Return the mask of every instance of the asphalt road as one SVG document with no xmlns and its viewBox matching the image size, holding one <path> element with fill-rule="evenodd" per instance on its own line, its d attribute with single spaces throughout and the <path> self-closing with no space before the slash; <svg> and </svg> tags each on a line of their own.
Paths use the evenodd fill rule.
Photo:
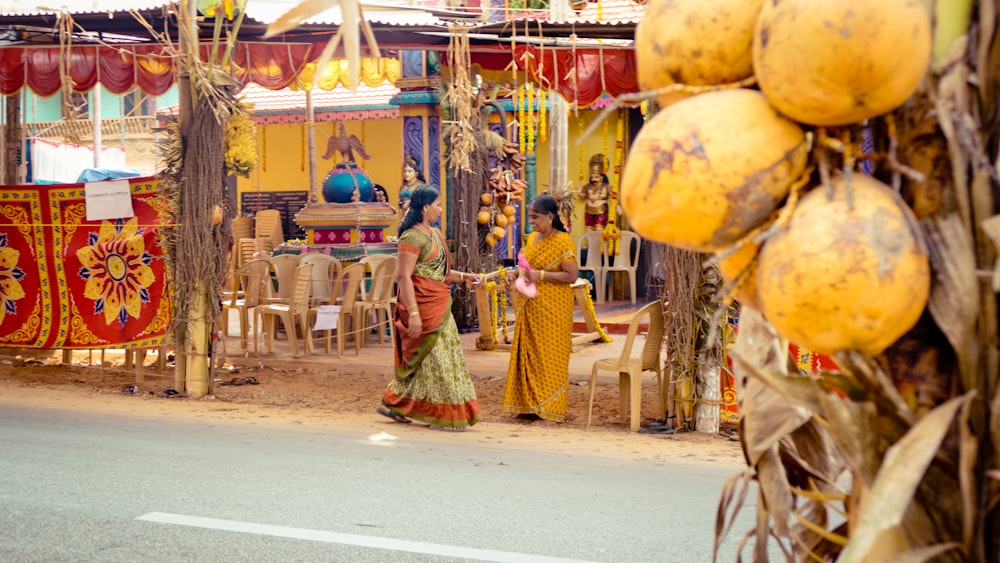
<svg viewBox="0 0 1000 563">
<path fill-rule="evenodd" d="M 267 427 L 134 417 L 107 417 L 67 410 L 24 408 L 7 404 L 0 413 L 0 561 L 344 561 L 517 561 L 698 562 L 711 560 L 715 514 L 722 483 L 735 472 L 731 465 L 679 463 L 665 465 L 600 456 L 523 450 L 450 441 L 373 436 L 349 430 L 327 431 L 294 427 Z M 736 560 L 736 539 L 731 536 L 720 551 L 720 561 Z M 752 525 L 752 505 L 735 527 L 742 532 Z"/>
</svg>

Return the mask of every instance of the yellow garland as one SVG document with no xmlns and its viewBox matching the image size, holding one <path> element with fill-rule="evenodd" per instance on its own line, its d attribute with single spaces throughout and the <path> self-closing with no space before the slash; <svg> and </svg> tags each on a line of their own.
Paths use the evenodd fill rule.
<svg viewBox="0 0 1000 563">
<path fill-rule="evenodd" d="M 539 91 L 539 100 L 540 104 L 539 113 L 539 138 L 541 142 L 547 142 L 547 95 L 544 90 L 540 86 Z"/>
<path fill-rule="evenodd" d="M 234 174 L 249 178 L 252 171 L 258 164 L 258 158 L 256 132 L 256 127 L 247 114 L 241 111 L 233 114 L 228 118 L 224 135 L 224 162 L 226 169 Z"/>
<path fill-rule="evenodd" d="M 510 339 L 508 333 L 507 310 L 507 293 L 505 292 L 499 295 L 499 305 L 501 312 L 501 328 L 503 340 L 505 344 L 510 344 Z"/>
<path fill-rule="evenodd" d="M 618 182 L 614 183 L 620 186 L 620 177 L 623 163 L 624 141 L 625 119 L 623 114 L 619 113 L 618 117 L 615 142 L 615 149 L 613 169 L 614 174 L 618 177 Z"/>
<path fill-rule="evenodd" d="M 587 311 L 591 318 L 596 319 L 597 317 L 593 302 L 589 290 L 584 292 L 586 298 L 585 300 Z M 606 333 L 600 323 L 596 322 L 595 324 L 599 335 L 602 342 L 611 342 L 612 340 L 610 336 Z"/>
<path fill-rule="evenodd" d="M 507 311 L 507 294 L 505 292 L 500 295 L 499 302 L 499 306 L 501 310 L 501 327 L 504 343 L 509 343 L 510 341 L 508 334 Z M 505 270 L 503 266 L 499 266 L 497 271 L 498 275 L 498 279 L 506 279 Z"/>
<path fill-rule="evenodd" d="M 620 238 L 620 230 L 613 221 L 609 221 L 605 226 L 601 236 L 604 243 L 604 254 L 607 256 L 618 256 L 619 252 Z M 609 210 L 613 204 L 613 201 L 609 206 Z"/>
<path fill-rule="evenodd" d="M 603 155 L 609 155 L 609 144 L 608 125 L 608 121 L 609 120 L 605 119 L 602 124 L 603 146 Z"/>
<path fill-rule="evenodd" d="M 526 144 L 526 133 L 525 102 L 526 102 L 525 87 L 523 83 L 518 90 L 519 105 L 518 118 L 519 150 L 520 153 L 525 154 Z"/>
<path fill-rule="evenodd" d="M 527 91 L 527 115 L 528 119 L 527 124 L 527 154 L 532 154 L 534 151 L 535 135 L 535 131 L 532 118 L 532 114 L 534 109 L 534 89 L 530 83 L 526 83 L 525 87 Z"/>
<path fill-rule="evenodd" d="M 498 305 L 497 300 L 496 282 L 487 282 L 486 290 L 489 294 L 490 300 L 490 308 L 491 316 L 490 320 L 492 341 L 494 345 L 498 343 L 496 315 Z"/>
</svg>

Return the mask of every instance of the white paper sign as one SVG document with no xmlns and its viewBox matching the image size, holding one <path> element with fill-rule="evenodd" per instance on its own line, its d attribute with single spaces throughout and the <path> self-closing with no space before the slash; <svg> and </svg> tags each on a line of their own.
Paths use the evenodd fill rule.
<svg viewBox="0 0 1000 563">
<path fill-rule="evenodd" d="M 313 329 L 314 331 L 325 330 L 336 330 L 338 326 L 339 313 L 341 309 L 341 305 L 324 305 L 317 308 L 316 320 Z"/>
<path fill-rule="evenodd" d="M 125 180 L 113 180 L 108 181 L 84 183 L 85 195 L 86 217 L 87 221 L 96 221 L 108 219 L 130 218 L 134 216 L 129 182 Z"/>
</svg>

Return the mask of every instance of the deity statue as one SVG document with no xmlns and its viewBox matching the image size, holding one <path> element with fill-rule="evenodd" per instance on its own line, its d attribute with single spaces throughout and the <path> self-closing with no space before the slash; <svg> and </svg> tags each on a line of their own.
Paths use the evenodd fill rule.
<svg viewBox="0 0 1000 563">
<path fill-rule="evenodd" d="M 579 196 L 585 200 L 585 213 L 584 220 L 587 230 L 603 230 L 608 221 L 609 209 L 609 202 L 612 190 L 605 168 L 605 156 L 599 153 L 594 155 L 589 162 L 590 177 L 588 183 L 580 188 Z"/>
<path fill-rule="evenodd" d="M 426 184 L 421 168 L 419 157 L 412 155 L 407 155 L 404 161 L 402 176 L 403 180 L 400 189 L 400 211 L 405 214 L 408 209 L 410 194 L 419 186 Z"/>
</svg>

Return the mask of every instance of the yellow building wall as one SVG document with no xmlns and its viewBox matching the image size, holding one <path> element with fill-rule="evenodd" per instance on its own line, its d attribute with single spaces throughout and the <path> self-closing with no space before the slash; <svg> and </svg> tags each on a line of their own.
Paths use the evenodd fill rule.
<svg viewBox="0 0 1000 563">
<path fill-rule="evenodd" d="M 309 167 L 305 124 L 266 124 L 258 128 L 259 165 L 249 178 L 237 178 L 237 192 L 305 190 L 309 189 Z M 389 195 L 391 205 L 398 208 L 403 158 L 402 121 L 395 119 L 344 122 L 346 132 L 359 138 L 372 158 L 368 161 L 356 158 L 372 181 L 385 187 Z M 620 113 L 614 113 L 580 144 L 581 135 L 599 115 L 600 110 L 580 110 L 569 114 L 568 178 L 572 189 L 577 190 L 589 180 L 589 161 L 592 155 L 602 152 L 609 161 L 607 173 L 616 194 L 620 185 L 620 176 L 614 173 L 615 140 Z M 337 131 L 337 122 L 320 122 L 315 125 L 317 170 L 317 182 L 320 183 L 339 158 L 339 153 L 331 160 L 321 160 L 329 137 Z M 550 144 L 536 139 L 536 193 L 541 193 L 550 188 Z M 571 226 L 574 240 L 583 232 L 583 200 L 577 200 Z M 442 183 L 448 173 L 442 147 Z M 398 215 L 386 234 L 394 234 L 400 218 Z M 440 186 L 443 201 L 447 201 L 446 186 Z M 508 112 L 508 120 L 516 119 L 516 114 Z"/>
<path fill-rule="evenodd" d="M 238 194 L 248 191 L 277 192 L 309 189 L 309 158 L 305 123 L 273 124 L 258 126 L 257 133 L 259 164 L 249 178 L 238 178 L 237 185 Z M 402 119 L 385 119 L 381 120 L 353 121 L 344 122 L 346 135 L 357 135 L 372 159 L 366 161 L 355 154 L 356 160 L 373 182 L 386 188 L 392 206 L 397 208 L 402 175 Z M 327 174 L 341 157 L 338 152 L 329 160 L 322 160 L 329 137 L 339 133 L 338 122 L 319 122 L 314 126 L 316 158 L 317 191 Z M 398 219 L 390 228 L 389 232 L 393 233 Z M 322 195 L 318 192 L 317 196 L 322 202 Z"/>
</svg>

